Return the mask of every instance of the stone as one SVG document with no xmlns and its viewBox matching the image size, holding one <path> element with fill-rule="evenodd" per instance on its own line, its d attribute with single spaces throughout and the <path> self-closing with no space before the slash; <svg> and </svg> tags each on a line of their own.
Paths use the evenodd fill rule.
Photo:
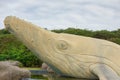
<svg viewBox="0 0 120 80">
<path fill-rule="evenodd" d="M 120 45 L 117 44 L 112 42 L 100 39 L 93 38 L 89 37 L 79 36 L 70 34 L 60 33 L 55 33 L 41 28 L 31 23 L 20 19 L 13 16 L 9 16 L 5 18 L 4 23 L 6 27 L 6 29 L 10 31 L 13 34 L 27 46 L 36 56 L 47 64 L 56 74 L 64 76 L 79 78 L 93 79 L 108 80 L 120 80 L 119 75 L 120 77 Z"/>
<path fill-rule="evenodd" d="M 0 61 L 0 80 L 19 80 L 23 78 L 28 78 L 32 75 L 31 74 L 28 70 L 22 69 L 12 64 L 14 63 L 13 60 L 11 65 L 11 62 L 7 61 L 3 62 L 5 61 Z M 16 62 L 15 61 L 15 63 L 16 63 Z"/>
<path fill-rule="evenodd" d="M 50 73 L 54 73 L 54 71 L 45 63 L 43 63 L 41 67 L 41 69 L 48 71 Z"/>
<path fill-rule="evenodd" d="M 17 66 L 21 67 L 22 65 L 23 64 L 18 61 L 15 61 L 9 60 L 7 61 L 0 61 L 0 62 L 4 62 L 5 63 L 13 66 Z"/>
</svg>

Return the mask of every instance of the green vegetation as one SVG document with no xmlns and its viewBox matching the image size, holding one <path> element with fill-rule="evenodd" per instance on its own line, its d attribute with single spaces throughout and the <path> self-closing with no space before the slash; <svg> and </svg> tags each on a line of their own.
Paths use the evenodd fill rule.
<svg viewBox="0 0 120 80">
<path fill-rule="evenodd" d="M 32 67 L 40 67 L 40 66 L 42 62 L 42 61 L 39 60 L 29 49 L 24 46 L 26 45 L 24 45 L 11 34 L 7 31 L 5 30 L 0 30 L 0 61 L 9 60 L 16 60 L 21 62 L 21 64 L 22 62 L 24 66 L 29 67 L 29 66 Z"/>
<path fill-rule="evenodd" d="M 39 80 L 39 79 L 42 80 L 48 80 L 48 78 L 46 77 L 41 76 L 43 75 L 32 75 L 31 78 Z"/>
<path fill-rule="evenodd" d="M 41 65 L 42 61 L 41 61 L 24 45 L 11 34 L 7 31 L 7 30 L 4 29 L 0 30 L 0 61 L 9 60 L 16 60 L 21 62 L 21 64 L 22 62 L 24 66 L 29 67 L 39 67 Z M 103 30 L 99 31 L 83 30 L 81 29 L 70 28 L 63 30 L 64 29 L 56 30 L 52 30 L 53 32 L 60 33 L 67 33 L 71 34 L 80 35 L 91 37 L 103 39 L 108 40 L 114 42 L 118 44 L 120 44 L 120 29 L 112 31 Z"/>
</svg>

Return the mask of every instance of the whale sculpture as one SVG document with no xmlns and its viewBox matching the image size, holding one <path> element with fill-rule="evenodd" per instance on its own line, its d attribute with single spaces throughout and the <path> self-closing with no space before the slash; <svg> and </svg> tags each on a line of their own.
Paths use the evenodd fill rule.
<svg viewBox="0 0 120 80">
<path fill-rule="evenodd" d="M 45 30 L 35 25 L 20 19 L 13 16 L 9 16 L 5 18 L 4 23 L 6 27 L 7 31 L 8 30 L 23 42 L 34 54 L 52 68 L 55 72 L 55 73 L 60 75 L 73 77 L 80 78 L 92 79 L 107 80 L 120 80 L 119 75 L 120 77 L 120 45 L 115 44 L 115 43 L 104 40 L 93 38 L 81 36 L 74 35 L 70 34 L 60 33 L 60 34 Z"/>
</svg>

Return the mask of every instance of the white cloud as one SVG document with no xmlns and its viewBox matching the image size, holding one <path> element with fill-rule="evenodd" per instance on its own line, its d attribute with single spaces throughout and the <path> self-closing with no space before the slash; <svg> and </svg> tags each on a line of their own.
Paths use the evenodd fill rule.
<svg viewBox="0 0 120 80">
<path fill-rule="evenodd" d="M 116 29 L 120 27 L 120 0 L 29 0 L 31 1 L 27 0 L 1 0 L 0 3 L 0 28 L 2 28 L 4 27 L 3 23 L 4 17 L 10 15 L 14 15 L 31 22 L 35 24 L 39 25 L 45 28 L 52 29 L 61 28 L 72 27 L 76 27 L 76 26 L 80 28 L 95 29 L 93 30 L 106 29 L 111 30 Z M 5 5 L 2 5 L 3 4 Z"/>
</svg>

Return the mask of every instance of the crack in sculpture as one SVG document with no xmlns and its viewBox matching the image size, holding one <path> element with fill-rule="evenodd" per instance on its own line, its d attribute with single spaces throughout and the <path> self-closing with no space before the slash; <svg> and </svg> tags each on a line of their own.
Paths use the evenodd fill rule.
<svg viewBox="0 0 120 80">
<path fill-rule="evenodd" d="M 60 34 L 45 30 L 37 26 L 25 21 L 20 19 L 13 16 L 9 16 L 5 18 L 4 23 L 7 29 L 18 38 L 39 58 L 49 65 L 56 73 L 57 74 L 65 76 L 69 76 L 78 78 L 97 79 L 99 78 L 101 80 L 120 80 L 119 75 L 120 77 L 120 64 L 119 60 L 120 52 L 120 46 L 112 42 L 111 42 L 104 40 L 93 38 L 80 36 L 69 34 L 62 33 Z"/>
</svg>

